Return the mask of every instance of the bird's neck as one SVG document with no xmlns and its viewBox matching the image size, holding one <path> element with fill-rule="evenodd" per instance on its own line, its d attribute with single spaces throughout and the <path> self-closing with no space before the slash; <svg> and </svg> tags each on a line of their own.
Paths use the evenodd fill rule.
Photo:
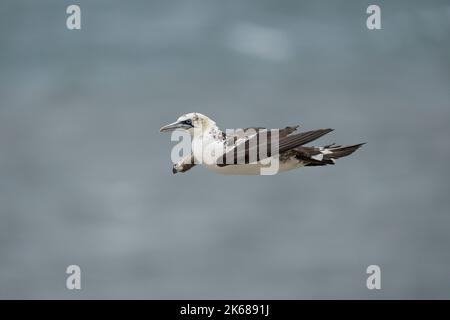
<svg viewBox="0 0 450 320">
<path fill-rule="evenodd" d="M 199 132 L 198 133 L 194 132 L 193 140 L 202 140 L 203 142 L 204 143 L 222 141 L 224 140 L 224 135 L 222 131 L 214 124 L 212 125 L 207 126 L 209 127 L 204 128 Z"/>
<path fill-rule="evenodd" d="M 192 141 L 192 153 L 195 160 L 199 163 L 208 163 L 209 160 L 216 160 L 223 151 L 224 142 L 225 140 L 221 130 L 217 126 L 213 125 L 203 129 L 202 131 L 197 134 L 194 133 Z M 220 150 L 219 153 L 216 153 L 215 149 Z M 210 157 L 208 161 L 205 157 Z"/>
</svg>

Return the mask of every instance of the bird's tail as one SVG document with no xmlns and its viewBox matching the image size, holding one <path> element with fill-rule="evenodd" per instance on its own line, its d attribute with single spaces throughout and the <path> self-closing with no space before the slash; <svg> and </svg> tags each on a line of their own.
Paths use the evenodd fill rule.
<svg viewBox="0 0 450 320">
<path fill-rule="evenodd" d="M 316 148 L 314 147 L 309 150 L 304 150 L 307 152 L 302 154 L 302 160 L 306 162 L 305 166 L 321 166 L 335 163 L 335 160 L 340 158 L 345 157 L 351 154 L 361 147 L 364 143 L 354 145 L 346 146 L 341 146 L 333 144 L 322 147 Z"/>
</svg>

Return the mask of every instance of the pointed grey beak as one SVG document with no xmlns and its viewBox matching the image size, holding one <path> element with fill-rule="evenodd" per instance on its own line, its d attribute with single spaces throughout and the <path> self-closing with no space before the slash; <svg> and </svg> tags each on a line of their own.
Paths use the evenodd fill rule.
<svg viewBox="0 0 450 320">
<path fill-rule="evenodd" d="M 174 122 L 174 123 L 169 124 L 160 128 L 160 132 L 170 132 L 178 129 L 182 129 L 186 126 L 182 123 L 178 122 Z"/>
</svg>

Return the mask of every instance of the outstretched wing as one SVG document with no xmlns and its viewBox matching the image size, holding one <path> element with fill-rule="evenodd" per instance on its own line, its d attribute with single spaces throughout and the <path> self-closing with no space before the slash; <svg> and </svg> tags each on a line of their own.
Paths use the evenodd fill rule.
<svg viewBox="0 0 450 320">
<path fill-rule="evenodd" d="M 269 129 L 262 127 L 250 127 L 240 130 L 235 130 L 231 133 L 224 134 L 224 138 L 227 146 L 233 146 L 238 145 L 243 142 L 247 140 L 254 135 L 260 132 Z M 291 127 L 291 126 L 286 127 L 283 129 L 279 129 L 279 137 L 285 137 L 298 129 L 299 125 Z"/>
<path fill-rule="evenodd" d="M 260 129 L 255 134 L 239 140 L 221 157 L 217 161 L 217 165 L 221 167 L 229 165 L 249 163 L 250 155 L 257 155 L 257 161 L 272 156 L 272 152 L 278 147 L 278 153 L 281 154 L 294 148 L 298 147 L 315 140 L 334 130 L 332 129 L 320 129 L 291 135 L 298 127 L 287 127 L 279 131 L 278 141 L 273 142 L 278 145 L 272 145 L 271 131 Z M 261 155 L 260 152 L 260 148 L 266 148 L 267 152 Z M 265 139 L 262 137 L 268 137 Z M 230 159 L 234 159 L 231 162 Z"/>
</svg>

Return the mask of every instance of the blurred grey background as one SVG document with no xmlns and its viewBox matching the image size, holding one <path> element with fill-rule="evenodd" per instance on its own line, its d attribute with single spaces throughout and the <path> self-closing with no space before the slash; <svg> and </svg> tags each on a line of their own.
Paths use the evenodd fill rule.
<svg viewBox="0 0 450 320">
<path fill-rule="evenodd" d="M 42 1 L 5 0 L 0 2 L 0 298 L 237 298 L 332 298 L 450 298 L 450 209 L 448 160 L 450 156 L 450 3 L 446 1 L 375 1 L 382 9 L 382 31 L 369 31 L 366 27 L 366 8 L 373 1 L 199 1 Z M 223 128 L 265 126 L 273 128 L 301 123 L 304 130 L 329 127 L 337 129 L 318 143 L 369 143 L 351 157 L 339 161 L 334 167 L 304 169 L 269 177 L 233 177 L 216 175 L 198 167 L 183 175 L 171 175 L 170 135 L 158 133 L 159 127 L 192 110 L 211 116 Z M 65 286 L 67 265 L 76 264 L 82 268 L 82 291 L 68 291 Z M 377 263 L 382 269 L 382 291 L 369 291 L 366 287 L 366 266 Z M 82 11 L 82 30 L 66 30 L 66 6 L 78 3 Z"/>
</svg>

